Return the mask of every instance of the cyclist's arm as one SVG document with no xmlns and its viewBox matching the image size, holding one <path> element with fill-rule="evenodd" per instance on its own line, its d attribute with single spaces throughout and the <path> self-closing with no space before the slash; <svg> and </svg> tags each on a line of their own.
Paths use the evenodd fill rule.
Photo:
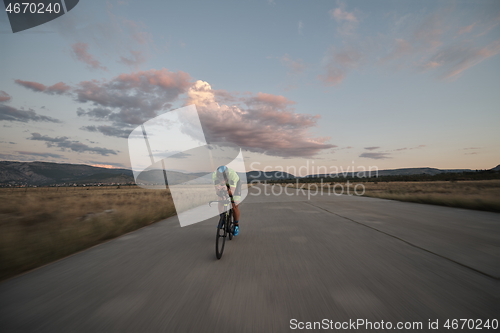
<svg viewBox="0 0 500 333">
<path fill-rule="evenodd" d="M 236 190 L 236 187 L 230 186 L 230 193 L 229 191 L 230 196 L 233 196 Z"/>
<path fill-rule="evenodd" d="M 223 185 L 215 185 L 215 190 L 219 197 L 221 197 L 224 195 L 219 195 L 223 193 L 225 195 L 226 193 L 227 187 Z M 231 195 L 231 196 L 234 195 L 235 191 L 236 191 L 236 187 L 232 186 L 230 186 L 230 188 L 228 192 L 227 193 Z"/>
</svg>

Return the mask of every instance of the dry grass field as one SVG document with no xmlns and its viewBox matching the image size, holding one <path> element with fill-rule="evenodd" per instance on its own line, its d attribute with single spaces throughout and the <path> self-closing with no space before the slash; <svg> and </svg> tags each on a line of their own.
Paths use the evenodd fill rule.
<svg viewBox="0 0 500 333">
<path fill-rule="evenodd" d="M 111 187 L 53 187 L 0 189 L 0 280 L 4 279 L 48 263 L 102 242 L 176 214 L 170 189 L 145 189 L 135 186 Z M 179 213 L 217 199 L 212 185 L 179 186 L 175 186 L 175 199 L 177 200 Z"/>
<path fill-rule="evenodd" d="M 423 182 L 390 182 L 368 183 L 365 184 L 366 191 L 365 196 L 404 201 L 431 204 L 470 209 L 500 212 L 500 180 L 479 180 L 477 181 L 465 181 L 447 182 L 443 181 Z"/>
<path fill-rule="evenodd" d="M 353 194 L 355 184 L 363 184 L 365 191 L 362 195 L 372 197 L 411 202 L 430 204 L 461 208 L 496 212 L 500 212 L 500 180 L 479 180 L 475 181 L 452 181 L 404 182 L 350 182 L 349 187 L 349 193 Z M 338 184 L 335 193 L 340 193 L 341 184 L 346 195 L 347 189 L 346 183 L 311 183 L 313 184 L 299 184 L 299 187 L 303 185 L 304 190 L 311 186 L 310 190 L 314 191 L 318 191 L 318 186 L 323 186 L 323 192 L 326 194 L 334 191 L 333 186 Z M 358 185 L 357 190 L 358 194 L 361 194 L 362 188 Z M 296 187 L 295 183 L 292 187 Z"/>
<path fill-rule="evenodd" d="M 0 280 L 4 279 L 50 262 L 89 247 L 173 215 L 175 211 L 169 190 L 147 190 L 134 186 L 118 188 L 113 187 L 38 188 L 30 188 L 0 189 Z"/>
</svg>

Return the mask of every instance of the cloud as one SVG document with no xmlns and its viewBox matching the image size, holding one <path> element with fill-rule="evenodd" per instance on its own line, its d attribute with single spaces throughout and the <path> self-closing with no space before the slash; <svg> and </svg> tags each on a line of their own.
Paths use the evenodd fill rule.
<svg viewBox="0 0 500 333">
<path fill-rule="evenodd" d="M 68 149 L 79 153 L 86 152 L 98 154 L 105 156 L 107 156 L 110 154 L 117 155 L 117 151 L 105 148 L 99 147 L 91 147 L 78 141 L 72 141 L 67 137 L 57 137 L 55 138 L 44 135 L 43 136 L 39 133 L 31 133 L 31 138 L 28 138 L 29 140 L 42 141 L 49 147 L 58 147 L 64 151 Z"/>
<path fill-rule="evenodd" d="M 61 123 L 61 121 L 57 119 L 48 116 L 38 115 L 35 111 L 31 109 L 27 110 L 22 110 L 12 107 L 5 105 L 0 105 L 0 121 L 10 121 L 27 122 L 31 121 L 36 122 L 44 122 Z"/>
<path fill-rule="evenodd" d="M 287 99 L 286 97 L 280 95 L 276 95 L 259 92 L 255 97 L 248 98 L 246 102 L 249 105 L 255 105 L 268 106 L 273 108 L 282 109 L 286 108 L 288 105 L 295 104 L 295 102 Z"/>
<path fill-rule="evenodd" d="M 468 69 L 487 59 L 500 53 L 500 39 L 498 39 L 481 48 L 474 47 L 466 42 L 448 47 L 435 54 L 429 61 L 427 64 L 432 63 L 439 64 L 434 67 L 440 67 L 441 71 L 440 78 L 445 79 L 455 78 Z"/>
<path fill-rule="evenodd" d="M 458 34 L 459 35 L 460 35 L 471 32 L 473 28 L 476 24 L 477 23 L 474 23 L 468 26 L 465 26 L 459 29 Z"/>
<path fill-rule="evenodd" d="M 216 97 L 208 83 L 203 81 L 198 81 L 189 89 L 187 104 L 196 104 L 204 132 L 208 142 L 228 141 L 250 151 L 263 153 L 274 156 L 289 157 L 310 157 L 323 150 L 337 147 L 334 145 L 326 143 L 330 138 L 312 137 L 308 132 L 309 128 L 315 126 L 319 116 L 293 113 L 286 107 L 293 103 L 282 96 L 260 93 L 255 96 L 249 96 L 242 102 L 249 107 L 246 108 L 240 105 L 221 105 L 216 101 Z"/>
<path fill-rule="evenodd" d="M 25 81 L 17 79 L 16 78 L 15 82 L 20 85 L 28 89 L 32 90 L 36 92 L 44 92 L 47 88 L 46 86 L 40 83 L 29 81 Z"/>
<path fill-rule="evenodd" d="M 86 64 L 89 69 L 103 70 L 107 70 L 107 68 L 101 65 L 99 61 L 92 56 L 88 51 L 89 47 L 87 43 L 83 43 L 79 42 L 81 43 L 76 43 L 71 46 L 72 50 L 72 54 L 76 57 L 76 59 Z"/>
<path fill-rule="evenodd" d="M 0 90 L 0 102 L 6 102 L 10 100 L 11 100 L 11 96 L 7 93 L 4 91 Z"/>
<path fill-rule="evenodd" d="M 292 75 L 293 74 L 299 74 L 303 73 L 306 67 L 302 59 L 293 60 L 288 54 L 285 54 L 280 60 L 282 64 L 288 67 Z"/>
<path fill-rule="evenodd" d="M 404 39 L 397 38 L 394 42 L 391 52 L 380 60 L 381 63 L 386 63 L 384 62 L 396 60 L 406 56 L 411 55 L 414 50 L 414 49 L 410 42 L 409 42 Z"/>
<path fill-rule="evenodd" d="M 411 147 L 406 147 L 389 150 L 384 151 L 386 152 L 395 152 L 409 150 L 421 149 L 427 146 L 425 145 L 417 145 L 419 146 Z"/>
<path fill-rule="evenodd" d="M 304 25 L 302 21 L 299 21 L 298 24 L 298 31 L 299 35 L 303 35 L 303 31 Z"/>
<path fill-rule="evenodd" d="M 92 132 L 99 132 L 107 136 L 110 136 L 122 138 L 128 138 L 132 130 L 133 129 L 124 129 L 121 127 L 117 127 L 105 125 L 101 126 L 84 126 L 80 129 Z"/>
<path fill-rule="evenodd" d="M 378 147 L 366 147 L 363 149 L 370 150 L 375 150 L 381 148 L 377 146 Z"/>
<path fill-rule="evenodd" d="M 500 53 L 500 40 L 491 41 L 481 46 L 476 45 L 485 41 L 479 39 L 471 39 L 464 35 L 474 30 L 480 30 L 485 27 L 491 27 L 498 24 L 497 19 L 483 15 L 483 22 L 474 23 L 466 26 L 459 26 L 456 18 L 463 14 L 449 7 L 444 9 L 439 9 L 420 19 L 418 25 L 411 27 L 412 33 L 403 38 L 397 37 L 391 52 L 386 56 L 382 58 L 381 62 L 400 61 L 406 61 L 406 67 L 435 72 L 440 79 L 455 79 L 463 72 L 490 57 Z M 468 12 L 466 17 L 469 19 L 473 16 Z"/>
<path fill-rule="evenodd" d="M 121 55 L 119 63 L 120 62 L 131 67 L 137 68 L 138 66 L 146 61 L 146 57 L 144 56 L 142 52 L 138 51 L 131 50 L 130 53 L 130 57 L 126 57 L 122 56 Z"/>
<path fill-rule="evenodd" d="M 434 49 L 442 45 L 443 43 L 441 40 L 445 28 L 444 23 L 444 18 L 446 17 L 446 13 L 442 11 L 438 11 L 426 17 L 414 31 L 412 37 L 412 42 L 419 47 L 427 50 L 430 49 Z"/>
<path fill-rule="evenodd" d="M 330 17 L 335 20 L 338 24 L 337 32 L 341 35 L 348 36 L 353 35 L 357 27 L 359 20 L 353 12 L 349 12 L 345 10 L 345 3 L 340 3 L 339 7 L 336 8 L 329 11 Z"/>
<path fill-rule="evenodd" d="M 181 71 L 177 72 L 171 72 L 164 68 L 160 70 L 139 71 L 128 74 L 122 74 L 109 81 L 84 81 L 79 83 L 74 90 L 76 101 L 83 103 L 92 103 L 95 107 L 88 110 L 79 109 L 78 115 L 113 121 L 117 124 L 132 124 L 137 125 L 156 116 L 172 107 L 171 103 L 188 90 L 191 85 L 189 74 Z"/>
<path fill-rule="evenodd" d="M 323 62 L 325 63 L 324 68 L 326 73 L 318 75 L 317 79 L 323 82 L 324 85 L 329 86 L 334 86 L 340 84 L 345 78 L 348 72 L 354 69 L 358 69 L 364 62 L 364 56 L 362 52 L 353 46 L 348 46 L 338 51 L 335 47 L 331 47 L 324 58 Z"/>
<path fill-rule="evenodd" d="M 47 158 L 64 158 L 64 156 L 59 154 L 47 153 L 32 152 L 24 151 L 17 151 L 18 154 L 25 155 L 35 156 Z"/>
<path fill-rule="evenodd" d="M 97 121 L 111 123 L 106 125 L 83 126 L 82 130 L 101 133 L 105 135 L 123 138 L 129 137 L 130 129 L 172 109 L 174 102 L 185 102 L 197 105 L 204 131 L 208 142 L 229 141 L 249 150 L 274 156 L 291 157 L 311 157 L 324 150 L 337 147 L 328 143 L 329 137 L 315 137 L 308 131 L 317 125 L 319 116 L 295 113 L 292 108 L 295 103 L 284 96 L 265 93 L 231 93 L 224 90 L 213 90 L 207 82 L 199 81 L 193 84 L 188 73 L 180 72 L 171 72 L 166 69 L 142 71 L 121 74 L 110 80 L 96 80 L 82 81 L 67 91 L 78 102 L 86 105 L 77 109 L 77 115 Z M 43 141 L 49 146 L 106 154 L 115 153 L 112 151 L 89 147 L 66 137 L 49 137 L 38 134 L 30 139 Z M 45 85 L 22 82 L 18 83 L 44 92 L 48 89 Z"/>
<path fill-rule="evenodd" d="M 62 82 L 57 83 L 51 86 L 47 86 L 43 84 L 35 82 L 29 81 L 25 81 L 18 79 L 17 78 L 14 82 L 26 88 L 36 92 L 41 92 L 46 93 L 52 95 L 61 95 L 66 93 L 71 89 L 69 86 Z"/>
<path fill-rule="evenodd" d="M 80 116 L 87 116 L 94 119 L 95 120 L 103 119 L 107 119 L 109 116 L 113 111 L 109 109 L 100 107 L 92 108 L 94 109 L 88 109 L 86 112 L 83 108 L 79 107 L 78 109 L 77 107 L 77 115 Z"/>
<path fill-rule="evenodd" d="M 344 71 L 338 68 L 333 68 L 335 67 L 327 66 L 325 75 L 321 74 L 317 76 L 317 79 L 323 82 L 324 85 L 329 86 L 334 86 L 339 84 L 345 79 L 346 75 Z"/>
<path fill-rule="evenodd" d="M 345 3 L 339 2 L 338 6 L 329 12 L 330 17 L 337 23 L 337 34 L 335 44 L 328 48 L 322 63 L 322 70 L 316 78 L 325 86 L 335 86 L 341 84 L 354 69 L 358 70 L 366 65 L 380 65 L 393 70 L 409 69 L 417 72 L 432 71 L 439 79 L 455 79 L 466 70 L 491 57 L 500 53 L 498 35 L 494 35 L 500 22 L 499 12 L 492 9 L 486 13 L 482 10 L 467 10 L 452 6 L 440 6 L 435 10 L 430 11 L 426 10 L 400 15 L 389 13 L 379 18 L 385 20 L 392 18 L 393 21 L 382 24 L 390 28 L 361 35 L 354 33 L 362 21 L 363 13 L 357 10 L 348 10 Z M 477 38 L 488 33 L 490 38 Z M 471 31 L 478 34 L 471 37 Z M 373 28 L 365 25 L 365 29 Z M 465 27 L 463 22 L 469 22 Z"/>
<path fill-rule="evenodd" d="M 79 8 L 79 15 L 75 15 L 65 16 L 64 20 L 55 20 L 51 22 L 51 26 L 72 44 L 72 53 L 79 60 L 85 63 L 90 69 L 105 69 L 105 67 L 89 53 L 88 49 L 95 49 L 99 50 L 101 54 L 105 54 L 114 59 L 127 59 L 138 64 L 144 62 L 149 56 L 151 50 L 154 49 L 154 43 L 151 35 L 144 24 L 138 21 L 134 21 L 116 14 L 121 10 L 116 10 L 115 5 L 107 1 L 102 7 L 102 15 L 97 15 L 89 9 Z M 140 52 L 141 57 L 136 59 L 132 52 Z M 80 42 L 73 45 L 75 40 Z"/>
<path fill-rule="evenodd" d="M 388 159 L 392 158 L 389 153 L 375 152 L 376 153 L 368 152 L 366 153 L 362 153 L 359 157 L 365 158 L 376 159 Z"/>
<path fill-rule="evenodd" d="M 358 20 L 354 14 L 343 10 L 342 6 L 337 8 L 333 9 L 329 12 L 332 18 L 339 22 L 345 21 L 352 22 L 358 22 Z"/>
</svg>

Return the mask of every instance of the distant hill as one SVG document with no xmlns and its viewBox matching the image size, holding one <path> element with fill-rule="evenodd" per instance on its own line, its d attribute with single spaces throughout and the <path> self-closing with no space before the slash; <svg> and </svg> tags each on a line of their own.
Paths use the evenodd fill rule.
<svg viewBox="0 0 500 333">
<path fill-rule="evenodd" d="M 371 175 L 373 176 L 378 174 L 378 176 L 393 176 L 416 175 L 435 175 L 445 173 L 455 173 L 470 172 L 474 172 L 477 170 L 465 169 L 441 169 L 426 167 L 421 168 L 404 168 L 398 169 L 380 170 L 376 171 L 372 170 Z M 335 176 L 335 174 L 329 175 L 321 174 L 316 175 L 309 175 L 305 178 L 319 178 L 329 176 Z M 352 172 L 347 172 L 344 174 L 348 177 L 352 175 Z M 500 165 L 495 168 L 489 170 L 499 171 Z M 345 175 L 342 173 L 337 173 L 338 177 L 342 177 Z M 361 170 L 355 170 L 354 175 L 355 175 Z M 368 176 L 368 171 L 366 173 Z"/>
<path fill-rule="evenodd" d="M 18 186 L 22 185 L 35 186 L 60 185 L 87 184 L 135 184 L 132 171 L 128 169 L 110 169 L 85 165 L 42 162 L 22 162 L 0 161 L 0 186 Z M 425 167 L 427 168 L 408 168 L 378 171 L 378 176 L 419 175 L 435 175 L 445 173 L 475 172 L 475 170 L 465 169 L 452 169 L 444 170 Z M 300 178 L 292 174 L 280 171 L 251 171 L 246 174 L 248 183 L 255 180 L 268 181 Z M 168 177 L 171 185 L 182 183 L 191 180 L 195 182 L 210 182 L 211 178 L 205 173 L 193 173 L 189 174 L 172 171 L 168 171 Z M 157 183 L 164 180 L 163 170 L 142 172 L 139 182 L 146 183 Z M 325 177 L 325 175 L 310 175 L 304 178 Z M 500 171 L 499 165 L 489 171 Z"/>
<path fill-rule="evenodd" d="M 44 162 L 20 162 L 0 161 L 0 185 L 4 186 L 9 185 L 13 186 L 26 185 L 30 186 L 88 184 L 135 184 L 134 176 L 132 171 L 127 169 L 112 169 L 74 164 L 64 164 Z M 148 171 L 141 174 L 140 181 L 146 183 L 154 183 L 164 179 L 163 171 Z M 169 179 L 175 183 L 181 183 L 196 178 L 196 176 L 177 172 L 169 172 Z"/>
<path fill-rule="evenodd" d="M 117 183 L 118 178 L 122 184 L 133 180 L 133 175 L 131 170 L 123 169 L 110 169 L 74 164 L 65 164 L 42 162 L 22 162 L 0 161 L 0 184 L 23 185 L 42 185 L 72 183 L 100 182 Z"/>
</svg>

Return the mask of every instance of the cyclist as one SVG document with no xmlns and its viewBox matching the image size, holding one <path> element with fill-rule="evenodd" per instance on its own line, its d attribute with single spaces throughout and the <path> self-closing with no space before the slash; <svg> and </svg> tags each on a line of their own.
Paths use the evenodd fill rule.
<svg viewBox="0 0 500 333">
<path fill-rule="evenodd" d="M 212 177 L 217 194 L 220 200 L 224 200 L 225 195 L 228 194 L 232 195 L 233 204 L 234 224 L 235 225 L 234 232 L 234 236 L 237 236 L 239 233 L 239 224 L 240 212 L 238 207 L 241 200 L 241 182 L 239 177 L 237 173 L 232 169 L 231 169 L 226 166 L 220 166 L 212 175 Z M 221 202 L 218 203 L 219 212 L 221 215 L 224 211 L 224 204 Z M 227 185 L 230 185 L 228 190 Z"/>
</svg>

